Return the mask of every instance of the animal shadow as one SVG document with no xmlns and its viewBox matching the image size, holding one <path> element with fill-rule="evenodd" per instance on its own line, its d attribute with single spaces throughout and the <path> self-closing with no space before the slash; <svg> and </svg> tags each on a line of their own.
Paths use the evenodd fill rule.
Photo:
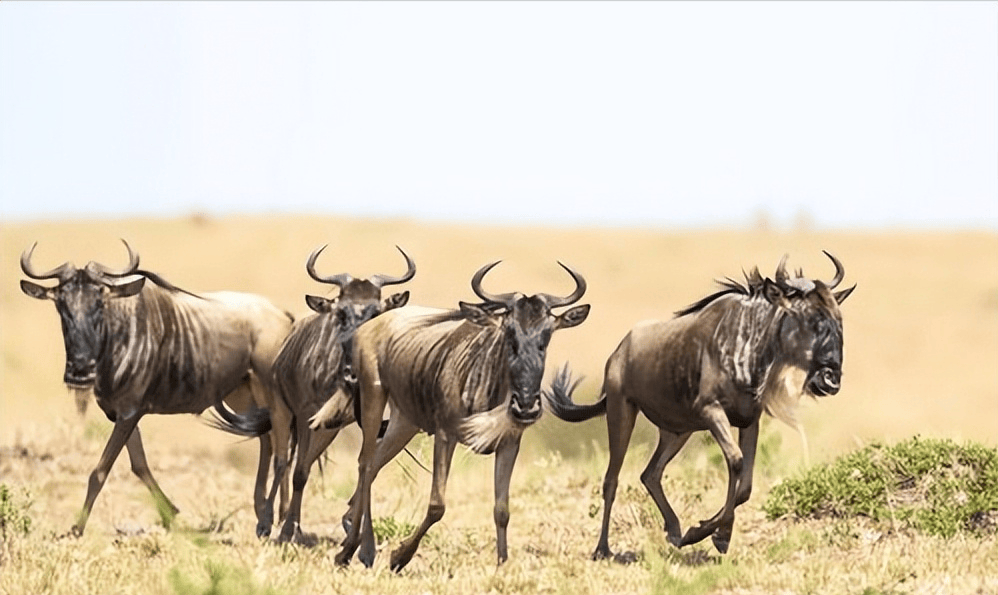
<svg viewBox="0 0 998 595">
<path fill-rule="evenodd" d="M 689 551 L 678 551 L 673 554 L 679 562 L 686 566 L 694 567 L 719 564 L 722 559 L 720 555 L 713 555 L 704 549 L 698 549 Z"/>
<path fill-rule="evenodd" d="M 638 562 L 643 556 L 642 552 L 630 551 L 624 551 L 613 554 L 612 558 L 613 562 L 623 565 L 629 565 Z"/>
</svg>

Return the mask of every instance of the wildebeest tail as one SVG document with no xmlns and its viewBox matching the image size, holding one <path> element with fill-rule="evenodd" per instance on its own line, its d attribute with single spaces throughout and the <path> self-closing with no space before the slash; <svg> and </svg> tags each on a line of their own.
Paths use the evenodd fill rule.
<svg viewBox="0 0 998 595">
<path fill-rule="evenodd" d="M 243 414 L 236 413 L 228 408 L 223 402 L 219 401 L 214 406 L 214 416 L 206 421 L 213 427 L 235 435 L 246 437 L 259 437 L 270 431 L 271 427 L 270 411 L 265 408 L 254 408 Z"/>
<path fill-rule="evenodd" d="M 543 397 L 548 410 L 560 419 L 570 422 L 582 422 L 606 413 L 606 396 L 602 396 L 597 402 L 587 405 L 578 405 L 572 401 L 572 394 L 581 381 L 582 377 L 573 379 L 567 362 L 558 372 L 552 382 L 549 390 L 543 391 Z"/>
</svg>

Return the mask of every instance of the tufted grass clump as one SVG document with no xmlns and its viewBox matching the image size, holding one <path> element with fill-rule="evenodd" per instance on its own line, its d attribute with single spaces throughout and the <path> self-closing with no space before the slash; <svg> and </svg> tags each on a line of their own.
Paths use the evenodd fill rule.
<svg viewBox="0 0 998 595">
<path fill-rule="evenodd" d="M 949 537 L 961 532 L 994 532 L 998 513 L 998 450 L 975 443 L 960 445 L 950 440 L 923 439 L 917 436 L 892 446 L 876 443 L 839 458 L 831 463 L 811 468 L 798 477 L 783 481 L 770 491 L 763 508 L 770 519 L 788 515 L 800 518 L 846 517 L 861 516 L 906 527 L 928 534 Z"/>
<path fill-rule="evenodd" d="M 32 503 L 27 492 L 18 495 L 6 484 L 0 483 L 0 565 L 4 564 L 5 560 L 11 556 L 12 545 L 15 540 L 26 536 L 32 531 L 32 520 L 28 513 Z"/>
<path fill-rule="evenodd" d="M 32 521 L 27 512 L 31 505 L 31 501 L 27 494 L 18 495 L 6 484 L 0 484 L 0 540 L 7 541 L 16 537 L 28 535 L 32 527 Z"/>
</svg>

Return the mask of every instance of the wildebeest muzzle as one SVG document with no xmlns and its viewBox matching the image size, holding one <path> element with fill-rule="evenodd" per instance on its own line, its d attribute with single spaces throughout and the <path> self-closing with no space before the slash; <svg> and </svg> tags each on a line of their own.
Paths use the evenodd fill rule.
<svg viewBox="0 0 998 595">
<path fill-rule="evenodd" d="M 536 421 L 540 418 L 542 412 L 540 392 L 536 392 L 531 396 L 524 396 L 518 392 L 513 392 L 510 402 L 509 411 L 511 415 L 517 422 L 525 424 L 530 424 Z"/>
<path fill-rule="evenodd" d="M 834 395 L 840 390 L 841 376 L 841 368 L 826 366 L 817 369 L 810 377 L 806 383 L 807 391 L 816 396 L 827 396 Z"/>
<path fill-rule="evenodd" d="M 96 375 L 96 362 L 93 358 L 77 358 L 67 359 L 64 375 L 64 383 L 73 388 L 87 389 L 93 385 Z"/>
</svg>

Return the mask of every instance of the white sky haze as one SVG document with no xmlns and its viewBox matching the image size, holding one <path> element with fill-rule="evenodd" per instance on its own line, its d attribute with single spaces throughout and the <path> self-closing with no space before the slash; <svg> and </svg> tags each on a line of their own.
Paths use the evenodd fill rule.
<svg viewBox="0 0 998 595">
<path fill-rule="evenodd" d="M 2 2 L 0 6 L 0 218 L 7 220 L 282 212 L 535 224 L 681 226 L 743 224 L 763 210 L 782 223 L 804 212 L 820 227 L 998 228 L 998 2 L 130 2 Z"/>
</svg>

